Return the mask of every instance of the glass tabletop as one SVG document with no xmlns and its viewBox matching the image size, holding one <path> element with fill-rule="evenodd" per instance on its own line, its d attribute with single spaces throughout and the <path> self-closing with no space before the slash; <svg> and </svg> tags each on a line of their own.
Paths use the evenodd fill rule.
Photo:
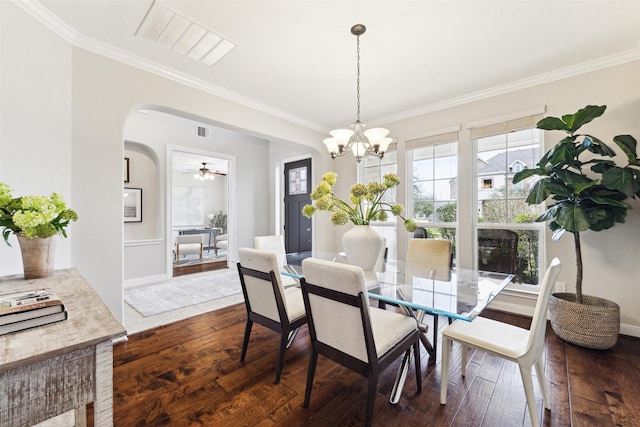
<svg viewBox="0 0 640 427">
<path fill-rule="evenodd" d="M 454 318 L 470 321 L 480 314 L 513 279 L 515 275 L 469 269 L 455 268 L 444 271 L 417 268 L 403 262 L 388 260 L 382 272 L 376 272 L 377 281 L 367 280 L 369 297 L 393 304 L 399 304 L 432 314 L 439 314 Z M 288 257 L 289 263 L 282 273 L 296 277 L 303 277 L 301 262 L 304 256 Z M 338 254 L 313 252 L 313 257 L 339 262 L 348 262 Z"/>
</svg>

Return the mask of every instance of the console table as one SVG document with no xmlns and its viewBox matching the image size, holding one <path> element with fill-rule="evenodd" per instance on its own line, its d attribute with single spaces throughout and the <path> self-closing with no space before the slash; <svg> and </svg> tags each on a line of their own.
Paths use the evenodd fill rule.
<svg viewBox="0 0 640 427">
<path fill-rule="evenodd" d="M 56 270 L 49 278 L 30 280 L 11 278 L 0 278 L 0 293 L 12 293 L 41 288 L 52 288 L 62 300 L 68 313 L 68 320 L 0 336 L 0 426 L 50 425 L 46 420 L 59 425 L 60 419 L 75 418 L 75 426 L 86 426 L 86 403 L 94 402 L 94 426 L 113 426 L 113 339 L 126 335 L 126 330 L 79 273 L 74 269 Z"/>
<path fill-rule="evenodd" d="M 207 250 L 212 248 L 215 250 L 217 255 L 217 248 L 215 236 L 223 230 L 220 228 L 203 228 L 201 229 L 193 229 L 177 230 L 180 235 L 204 234 L 208 234 L 208 244 L 206 248 Z M 213 240 L 213 246 L 211 245 Z"/>
</svg>

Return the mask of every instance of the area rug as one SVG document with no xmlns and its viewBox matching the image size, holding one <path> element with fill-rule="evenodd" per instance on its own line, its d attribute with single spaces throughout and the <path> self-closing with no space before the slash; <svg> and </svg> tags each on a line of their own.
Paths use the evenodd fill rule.
<svg viewBox="0 0 640 427">
<path fill-rule="evenodd" d="M 220 272 L 219 271 L 203 274 L 199 274 L 194 278 L 182 277 L 141 287 L 125 289 L 124 301 L 145 317 L 186 307 L 241 293 L 241 287 L 237 271 L 233 269 Z"/>
<path fill-rule="evenodd" d="M 189 265 L 193 265 L 205 263 L 212 262 L 226 261 L 227 257 L 226 250 L 220 249 L 217 255 L 212 251 L 204 251 L 202 259 L 196 254 L 189 254 L 185 256 L 181 256 L 179 260 L 173 262 L 173 267 L 180 267 Z"/>
</svg>

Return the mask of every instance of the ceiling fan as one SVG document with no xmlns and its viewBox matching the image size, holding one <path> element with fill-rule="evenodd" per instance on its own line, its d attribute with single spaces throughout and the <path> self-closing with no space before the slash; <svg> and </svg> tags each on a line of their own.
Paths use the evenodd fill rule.
<svg viewBox="0 0 640 427">
<path fill-rule="evenodd" d="M 202 167 L 197 170 L 194 175 L 194 178 L 201 181 L 208 180 L 214 180 L 216 175 L 222 176 L 226 176 L 228 174 L 221 172 L 217 171 L 213 171 L 206 167 L 207 163 L 202 161 Z"/>
</svg>

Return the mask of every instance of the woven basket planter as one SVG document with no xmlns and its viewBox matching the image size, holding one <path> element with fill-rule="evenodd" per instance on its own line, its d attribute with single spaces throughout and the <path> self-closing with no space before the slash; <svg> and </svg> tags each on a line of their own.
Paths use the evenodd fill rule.
<svg viewBox="0 0 640 427">
<path fill-rule="evenodd" d="M 620 309 L 618 304 L 608 300 L 583 294 L 583 304 L 576 303 L 576 293 L 553 293 L 550 298 L 549 305 L 552 328 L 556 335 L 565 341 L 583 347 L 600 350 L 609 349 L 617 343 L 620 327 Z"/>
</svg>

